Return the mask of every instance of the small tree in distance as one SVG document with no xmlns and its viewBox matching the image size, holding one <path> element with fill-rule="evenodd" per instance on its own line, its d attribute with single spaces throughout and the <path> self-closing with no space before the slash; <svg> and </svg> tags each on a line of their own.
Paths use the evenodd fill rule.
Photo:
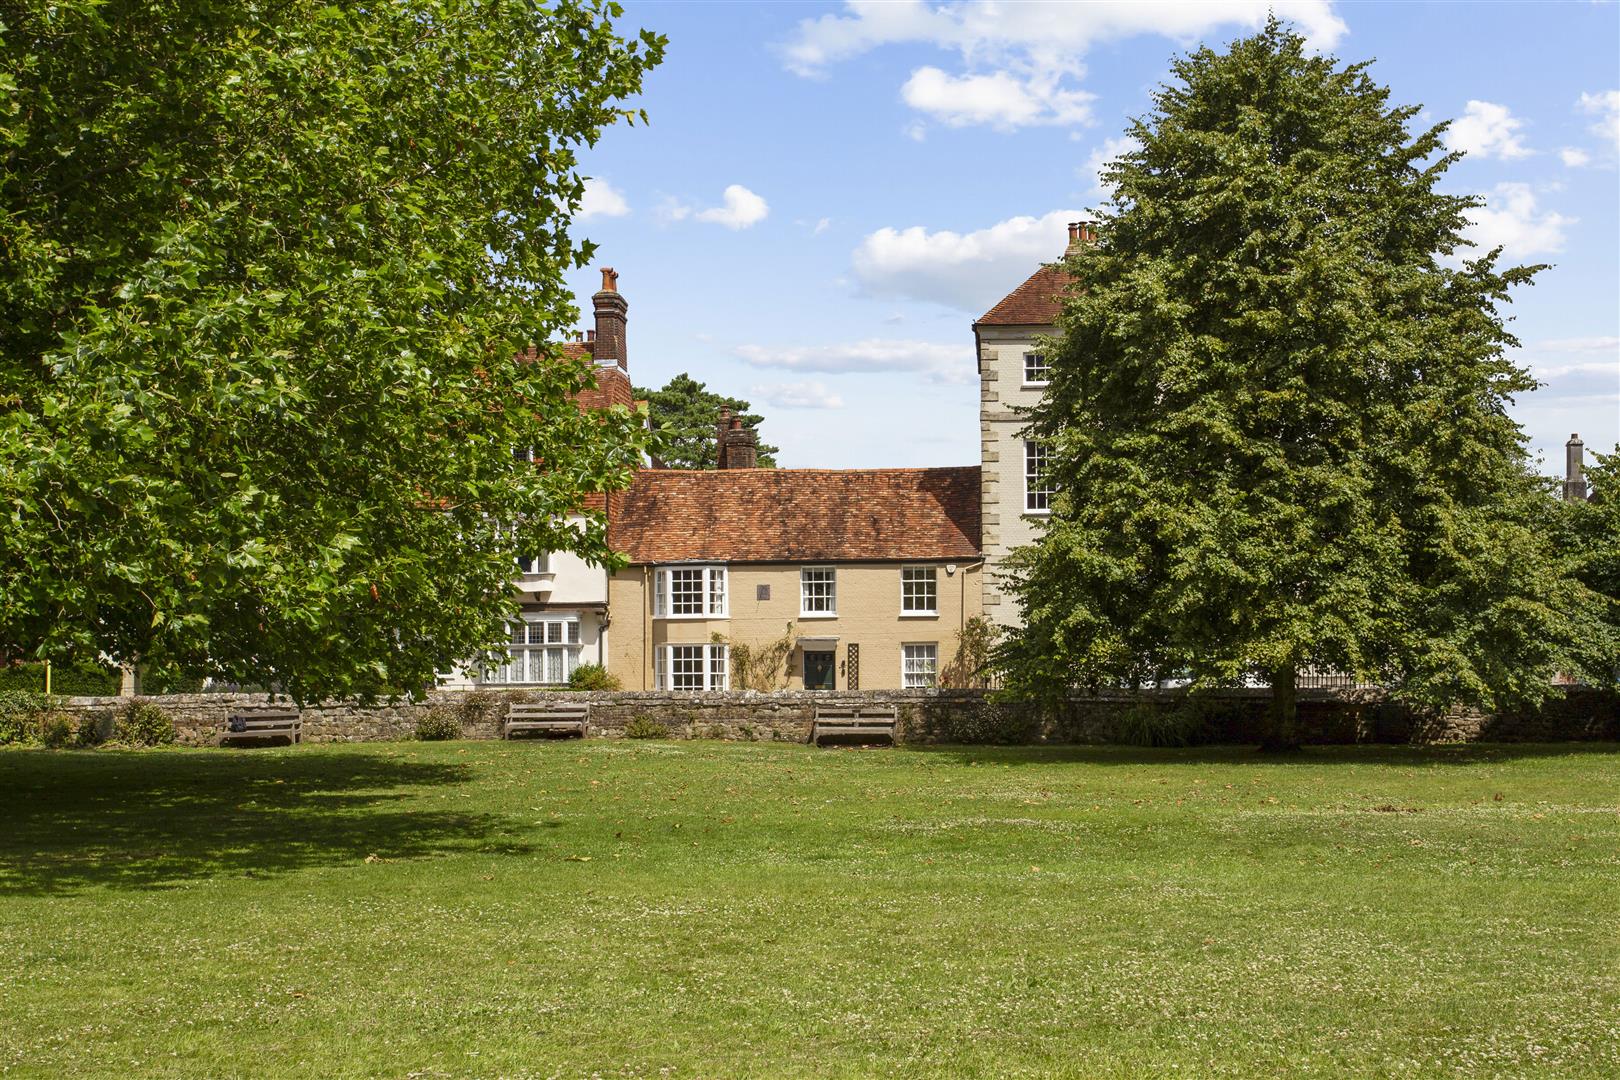
<svg viewBox="0 0 1620 1080">
<path fill-rule="evenodd" d="M 1505 403 L 1536 383 L 1503 355 L 1516 342 L 1498 309 L 1514 286 L 1528 284 L 1541 267 L 1498 268 L 1498 250 L 1461 262 L 1463 215 L 1480 200 L 1436 190 L 1456 155 L 1443 152 L 1443 124 L 1414 136 L 1406 128 L 1419 107 L 1394 105 L 1361 65 L 1310 55 L 1302 38 L 1276 21 L 1221 53 L 1204 48 L 1173 62 L 1174 81 L 1156 93 L 1154 112 L 1131 128 L 1138 145 L 1107 172 L 1115 190 L 1096 242 L 1068 259 L 1078 285 L 1065 304 L 1049 390 L 1031 417 L 1031 436 L 1049 442 L 1056 499 L 1044 538 L 1011 560 L 1025 625 L 998 653 L 1010 689 L 1052 695 L 1076 684 L 1128 685 L 1184 676 L 1202 688 L 1262 679 L 1274 688 L 1267 747 L 1297 746 L 1295 689 L 1304 670 L 1349 672 L 1419 704 L 1537 700 L 1557 673 L 1581 666 L 1573 642 L 1594 613 L 1593 593 L 1571 576 L 1540 525 L 1548 504 Z"/>
<path fill-rule="evenodd" d="M 658 457 L 670 468 L 695 470 L 714 469 L 718 463 L 716 433 L 720 407 L 725 407 L 757 436 L 763 417 L 752 412 L 750 402 L 716 393 L 686 373 L 680 373 L 659 389 L 635 388 L 636 399 L 648 401 L 651 418 L 659 433 Z M 757 466 L 764 468 L 776 467 L 774 455 L 779 448 L 759 442 L 757 446 Z"/>
</svg>

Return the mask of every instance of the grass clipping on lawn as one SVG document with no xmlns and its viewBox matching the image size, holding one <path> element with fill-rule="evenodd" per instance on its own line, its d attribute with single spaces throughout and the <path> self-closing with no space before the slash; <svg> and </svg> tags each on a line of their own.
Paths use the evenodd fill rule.
<svg viewBox="0 0 1620 1080">
<path fill-rule="evenodd" d="M 36 1076 L 903 1076 L 1620 1075 L 1620 755 L 1613 746 L 1321 749 L 1278 761 L 1235 750 L 947 748 L 834 753 L 778 743 L 591 742 L 377 744 L 252 751 L 0 751 L 0 1073 Z"/>
</svg>

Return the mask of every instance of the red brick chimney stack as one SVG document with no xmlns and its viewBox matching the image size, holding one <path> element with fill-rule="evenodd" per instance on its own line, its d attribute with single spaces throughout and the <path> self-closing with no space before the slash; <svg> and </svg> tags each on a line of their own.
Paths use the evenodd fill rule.
<svg viewBox="0 0 1620 1080">
<path fill-rule="evenodd" d="M 725 452 L 726 467 L 733 469 L 751 469 L 757 466 L 757 445 L 754 433 L 744 427 L 740 417 L 732 417 L 725 438 Z"/>
<path fill-rule="evenodd" d="M 622 370 L 627 370 L 626 334 L 627 302 L 617 289 L 618 272 L 611 268 L 602 268 L 602 289 L 593 296 L 593 301 L 596 327 L 594 333 L 595 346 L 593 353 L 597 365 L 605 367 L 616 366 Z"/>
<path fill-rule="evenodd" d="M 716 441 L 717 469 L 727 469 L 727 436 L 730 429 L 731 412 L 729 407 L 722 406 L 719 411 L 719 417 L 716 430 Z"/>
</svg>

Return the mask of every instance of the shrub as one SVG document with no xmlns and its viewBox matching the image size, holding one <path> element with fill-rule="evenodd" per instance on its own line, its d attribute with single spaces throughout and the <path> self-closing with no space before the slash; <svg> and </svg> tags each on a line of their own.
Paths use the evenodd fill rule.
<svg viewBox="0 0 1620 1080">
<path fill-rule="evenodd" d="M 95 663 L 71 662 L 53 664 L 51 672 L 51 689 L 54 694 L 66 696 L 112 696 L 118 693 L 121 677 L 116 670 Z M 28 662 L 0 667 L 0 693 L 14 691 L 43 693 L 45 685 L 45 665 L 41 662 Z"/>
<path fill-rule="evenodd" d="M 669 737 L 669 729 L 665 724 L 645 714 L 638 714 L 626 723 L 623 731 L 624 737 L 634 739 L 660 739 Z"/>
<path fill-rule="evenodd" d="M 534 700 L 534 694 L 526 691 L 506 691 L 500 692 L 484 689 L 479 689 L 462 694 L 454 709 L 461 731 L 494 730 L 504 722 L 508 705 L 514 702 L 526 702 Z"/>
<path fill-rule="evenodd" d="M 601 665 L 595 664 L 585 664 L 577 666 L 570 676 L 569 683 L 570 688 L 583 691 L 615 691 L 622 689 L 622 684 L 618 677 L 614 675 Z"/>
<path fill-rule="evenodd" d="M 52 711 L 40 716 L 37 721 L 37 737 L 42 745 L 51 749 L 58 749 L 66 747 L 76 741 L 77 731 L 72 718 L 65 713 Z"/>
<path fill-rule="evenodd" d="M 0 689 L 0 744 L 31 742 L 39 736 L 40 720 L 50 712 L 50 700 L 43 693 L 16 689 Z"/>
<path fill-rule="evenodd" d="M 173 719 L 167 712 L 153 702 L 142 699 L 137 699 L 129 703 L 115 719 L 112 735 L 113 741 L 132 746 L 156 746 L 173 744 L 176 740 L 176 731 Z"/>
<path fill-rule="evenodd" d="M 415 729 L 415 739 L 422 741 L 442 741 L 460 738 L 462 734 L 462 726 L 458 717 L 449 709 L 435 706 L 418 719 Z"/>
<path fill-rule="evenodd" d="M 1118 714 L 1110 726 L 1110 740 L 1125 745 L 1147 747 L 1175 747 L 1192 745 L 1200 741 L 1206 726 L 1206 712 L 1211 706 L 1209 702 L 1194 698 L 1184 698 L 1176 701 L 1159 703 L 1148 701 L 1134 702 Z"/>
</svg>

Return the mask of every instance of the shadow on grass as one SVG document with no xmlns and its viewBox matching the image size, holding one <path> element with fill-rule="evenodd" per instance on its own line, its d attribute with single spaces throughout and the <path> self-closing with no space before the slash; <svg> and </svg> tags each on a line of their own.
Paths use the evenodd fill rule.
<svg viewBox="0 0 1620 1080">
<path fill-rule="evenodd" d="M 527 846 L 503 839 L 510 831 L 505 820 L 495 814 L 416 809 L 407 803 L 426 789 L 453 787 L 466 781 L 463 768 L 454 764 L 398 760 L 372 754 L 274 753 L 138 753 L 17 751 L 0 756 L 0 895 L 61 895 L 89 888 L 160 889 L 191 880 L 224 877 L 271 877 L 309 867 L 353 863 L 373 856 L 394 861 L 468 850 L 521 853 Z"/>
<path fill-rule="evenodd" d="M 1337 744 L 1309 745 L 1294 753 L 1262 753 L 1252 746 L 1137 747 L 1113 745 L 1050 745 L 1026 746 L 906 744 L 906 751 L 950 757 L 955 763 L 1046 764 L 1069 762 L 1108 766 L 1154 765 L 1159 766 L 1224 764 L 1229 765 L 1303 766 L 1317 768 L 1339 764 L 1394 765 L 1398 766 L 1477 765 L 1515 760 L 1580 756 L 1606 756 L 1620 759 L 1620 742 L 1562 742 L 1558 743 L 1480 743 L 1415 746 L 1384 744 Z"/>
</svg>

